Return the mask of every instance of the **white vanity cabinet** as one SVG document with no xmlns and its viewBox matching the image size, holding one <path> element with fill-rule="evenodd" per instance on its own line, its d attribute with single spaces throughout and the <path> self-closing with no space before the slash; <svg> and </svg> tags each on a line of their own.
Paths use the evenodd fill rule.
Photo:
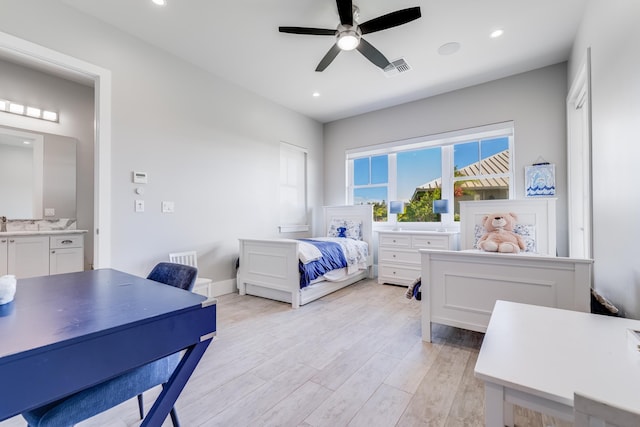
<svg viewBox="0 0 640 427">
<path fill-rule="evenodd" d="M 458 250 L 458 232 L 418 231 L 380 231 L 378 243 L 378 283 L 384 283 L 400 285 L 408 285 L 421 275 L 421 261 L 419 249 Z"/>
<path fill-rule="evenodd" d="M 47 275 L 49 274 L 49 236 L 8 236 L 7 266 L 8 274 L 12 274 L 19 278 L 24 278 Z"/>
<path fill-rule="evenodd" d="M 84 269 L 84 250 L 83 246 L 84 236 L 77 234 L 75 235 L 63 235 L 51 236 L 49 242 L 49 275 L 81 271 Z"/>
<path fill-rule="evenodd" d="M 8 274 L 8 237 L 0 237 L 0 276 Z"/>
<path fill-rule="evenodd" d="M 0 235 L 0 275 L 10 274 L 20 278 L 24 278 L 80 271 L 84 271 L 84 232 L 68 233 L 69 234 L 40 232 L 27 234 L 18 232 L 14 234 L 10 233 Z"/>
</svg>

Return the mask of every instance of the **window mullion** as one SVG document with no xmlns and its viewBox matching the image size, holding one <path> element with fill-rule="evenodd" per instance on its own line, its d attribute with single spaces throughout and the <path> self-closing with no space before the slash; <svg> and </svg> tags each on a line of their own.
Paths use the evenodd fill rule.
<svg viewBox="0 0 640 427">
<path fill-rule="evenodd" d="M 442 146 L 442 178 L 441 199 L 449 200 L 449 213 L 445 214 L 441 214 L 441 223 L 453 223 L 453 212 L 454 194 L 453 190 L 454 186 L 453 180 L 454 174 L 454 145 Z"/>
<path fill-rule="evenodd" d="M 388 175 L 388 193 L 389 201 L 393 200 L 397 200 L 397 157 L 396 153 L 391 153 L 388 157 L 388 168 L 389 166 Z"/>
</svg>

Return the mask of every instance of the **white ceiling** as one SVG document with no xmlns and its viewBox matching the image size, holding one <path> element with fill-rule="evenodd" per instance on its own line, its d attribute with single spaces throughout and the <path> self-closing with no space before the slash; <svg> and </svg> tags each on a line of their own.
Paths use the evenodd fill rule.
<svg viewBox="0 0 640 427">
<path fill-rule="evenodd" d="M 422 18 L 404 25 L 367 35 L 366 39 L 391 61 L 404 57 L 413 70 L 388 78 L 357 51 L 342 52 L 324 72 L 315 72 L 316 65 L 335 42 L 332 36 L 309 36 L 278 33 L 278 26 L 335 28 L 339 22 L 335 0 L 238 0 L 222 2 L 211 0 L 168 0 L 166 7 L 158 7 L 149 0 L 60 0 L 66 4 L 97 18 L 200 67 L 291 109 L 323 122 L 327 122 L 461 88 L 557 63 L 567 59 L 587 0 L 362 0 L 353 2 L 360 7 L 360 23 L 401 8 L 421 6 Z M 438 47 L 449 42 L 458 42 L 462 46 L 458 52 L 446 56 L 438 55 Z M 496 39 L 489 38 L 490 32 L 498 28 L 504 29 L 504 35 Z M 319 97 L 311 97 L 314 91 L 321 93 Z"/>
</svg>

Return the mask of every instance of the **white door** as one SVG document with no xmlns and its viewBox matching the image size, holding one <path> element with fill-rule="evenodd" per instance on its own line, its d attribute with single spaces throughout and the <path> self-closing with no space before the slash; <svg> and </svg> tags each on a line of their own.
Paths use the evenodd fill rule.
<svg viewBox="0 0 640 427">
<path fill-rule="evenodd" d="M 569 240 L 569 256 L 577 258 L 592 258 L 592 200 L 591 193 L 592 189 L 591 180 L 591 117 L 589 80 L 589 52 L 587 52 L 587 60 L 581 69 L 572 85 L 567 98 L 568 154 L 568 218 Z"/>
</svg>

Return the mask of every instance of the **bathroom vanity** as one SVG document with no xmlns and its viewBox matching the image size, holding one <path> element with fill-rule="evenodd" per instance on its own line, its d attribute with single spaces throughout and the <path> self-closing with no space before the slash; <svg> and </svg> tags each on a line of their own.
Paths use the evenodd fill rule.
<svg viewBox="0 0 640 427">
<path fill-rule="evenodd" d="M 81 271 L 84 271 L 84 235 L 87 230 L 61 230 L 59 231 L 26 231 L 0 232 L 0 275 L 11 274 L 19 278 L 23 278 Z"/>
</svg>

